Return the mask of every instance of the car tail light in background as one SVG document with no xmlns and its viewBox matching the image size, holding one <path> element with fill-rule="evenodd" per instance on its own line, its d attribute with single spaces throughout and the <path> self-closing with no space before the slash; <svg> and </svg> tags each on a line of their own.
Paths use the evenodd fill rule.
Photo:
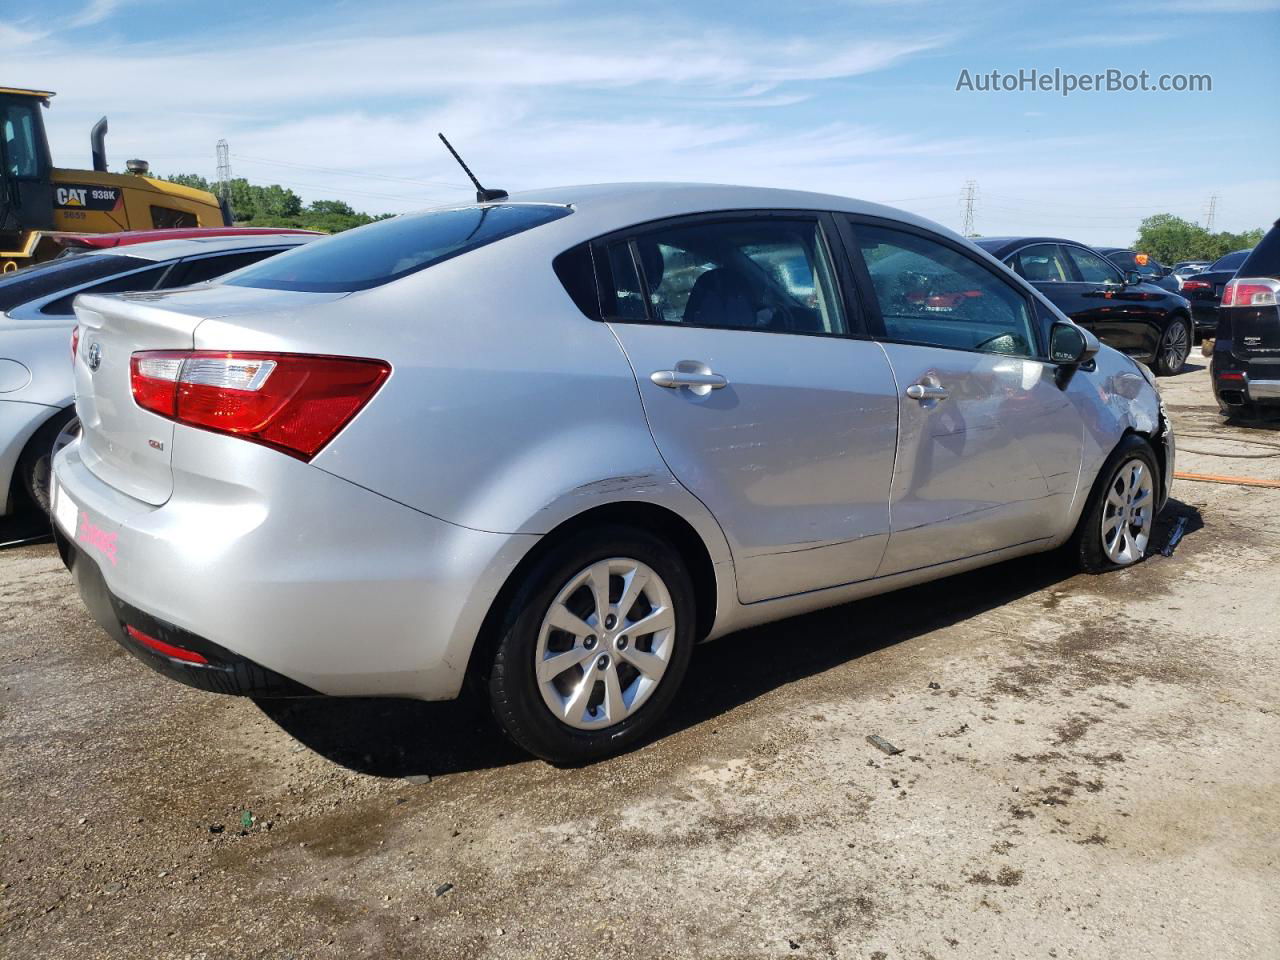
<svg viewBox="0 0 1280 960">
<path fill-rule="evenodd" d="M 310 460 L 367 404 L 390 374 L 390 365 L 382 360 L 278 353 L 199 351 L 151 351 L 132 354 L 131 383 L 134 400 L 142 408 L 182 424 L 233 435 L 269 446 L 305 461 Z"/>
<path fill-rule="evenodd" d="M 78 324 L 73 327 L 70 344 L 72 362 L 74 367 L 75 360 L 77 355 L 78 346 L 80 335 L 80 328 Z"/>
<path fill-rule="evenodd" d="M 1206 281 L 1189 278 L 1183 281 L 1182 290 L 1197 290 L 1210 289 L 1213 285 Z"/>
<path fill-rule="evenodd" d="M 1280 292 L 1280 281 L 1267 278 L 1238 278 L 1230 281 L 1225 287 L 1221 296 L 1220 307 L 1275 307 L 1278 301 L 1277 296 Z"/>
</svg>

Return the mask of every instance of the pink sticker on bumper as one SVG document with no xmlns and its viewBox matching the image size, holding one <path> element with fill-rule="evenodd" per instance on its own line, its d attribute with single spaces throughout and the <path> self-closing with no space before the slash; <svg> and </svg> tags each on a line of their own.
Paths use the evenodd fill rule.
<svg viewBox="0 0 1280 960">
<path fill-rule="evenodd" d="M 98 550 L 108 558 L 114 567 L 117 563 L 117 532 L 108 533 L 95 525 L 90 520 L 86 511 L 81 511 L 77 541 L 84 545 Z"/>
</svg>

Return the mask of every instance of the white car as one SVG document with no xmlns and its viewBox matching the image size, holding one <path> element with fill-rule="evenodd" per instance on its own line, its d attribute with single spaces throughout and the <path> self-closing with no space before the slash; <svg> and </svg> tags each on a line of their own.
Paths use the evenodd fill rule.
<svg viewBox="0 0 1280 960">
<path fill-rule="evenodd" d="M 276 234 L 247 229 L 243 235 L 200 235 L 198 230 L 185 231 L 195 236 L 115 246 L 97 246 L 0 276 L 0 516 L 12 513 L 30 499 L 47 510 L 49 455 L 59 432 L 74 416 L 70 340 L 75 322 L 73 303 L 77 294 L 161 290 L 200 283 L 305 243 L 316 235 L 307 233 Z"/>
</svg>

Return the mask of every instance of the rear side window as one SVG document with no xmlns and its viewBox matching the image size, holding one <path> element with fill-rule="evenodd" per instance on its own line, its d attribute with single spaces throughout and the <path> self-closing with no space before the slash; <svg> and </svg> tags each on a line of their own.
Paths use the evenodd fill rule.
<svg viewBox="0 0 1280 960">
<path fill-rule="evenodd" d="M 812 334 L 844 334 L 847 330 L 830 257 L 818 220 L 768 217 L 681 223 L 646 231 L 630 240 L 617 241 L 608 247 L 608 261 L 612 282 L 604 292 L 608 319 L 678 324 L 690 326 Z"/>
<path fill-rule="evenodd" d="M 408 214 L 382 221 L 313 242 L 233 274 L 224 281 L 232 285 L 312 292 L 351 292 L 385 284 L 442 261 L 569 215 L 572 210 L 562 205 L 513 203 L 481 205 Z"/>
<path fill-rule="evenodd" d="M 148 291 L 154 289 L 169 267 L 168 263 L 153 268 L 115 277 L 98 284 L 77 290 L 47 304 L 41 309 L 40 314 L 59 316 L 70 316 L 74 314 L 73 304 L 75 297 L 81 294 L 98 294 Z"/>
<path fill-rule="evenodd" d="M 9 311 L 33 300 L 37 300 L 65 289 L 146 265 L 148 261 L 134 257 L 104 254 L 80 254 L 53 260 L 27 267 L 0 277 L 0 311 Z"/>
<path fill-rule="evenodd" d="M 282 251 L 287 248 L 272 249 L 242 252 L 231 254 L 208 256 L 180 261 L 165 279 L 163 286 L 166 289 L 187 286 L 207 281 L 257 263 L 266 258 Z"/>
<path fill-rule="evenodd" d="M 1061 248 L 1054 244 L 1040 244 L 1026 248 L 1013 256 L 1011 264 L 1017 273 L 1031 282 L 1072 282 L 1073 276 L 1063 257 Z"/>
</svg>

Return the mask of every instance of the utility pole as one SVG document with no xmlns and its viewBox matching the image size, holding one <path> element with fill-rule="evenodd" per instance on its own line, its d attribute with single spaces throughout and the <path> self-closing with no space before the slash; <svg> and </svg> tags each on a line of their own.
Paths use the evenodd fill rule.
<svg viewBox="0 0 1280 960">
<path fill-rule="evenodd" d="M 229 146 L 226 139 L 219 139 L 216 144 L 218 194 L 220 200 L 230 204 L 230 182 L 232 178 L 232 173 L 229 155 Z"/>
<path fill-rule="evenodd" d="M 1207 203 L 1207 211 L 1205 225 L 1206 231 L 1211 233 L 1213 229 L 1216 212 L 1216 207 L 1220 196 L 1216 193 L 1211 195 Z"/>
<path fill-rule="evenodd" d="M 961 234 L 966 237 L 971 237 L 975 235 L 974 222 L 974 211 L 977 189 L 976 181 L 972 179 L 966 181 L 963 195 L 964 209 L 962 229 Z"/>
</svg>

